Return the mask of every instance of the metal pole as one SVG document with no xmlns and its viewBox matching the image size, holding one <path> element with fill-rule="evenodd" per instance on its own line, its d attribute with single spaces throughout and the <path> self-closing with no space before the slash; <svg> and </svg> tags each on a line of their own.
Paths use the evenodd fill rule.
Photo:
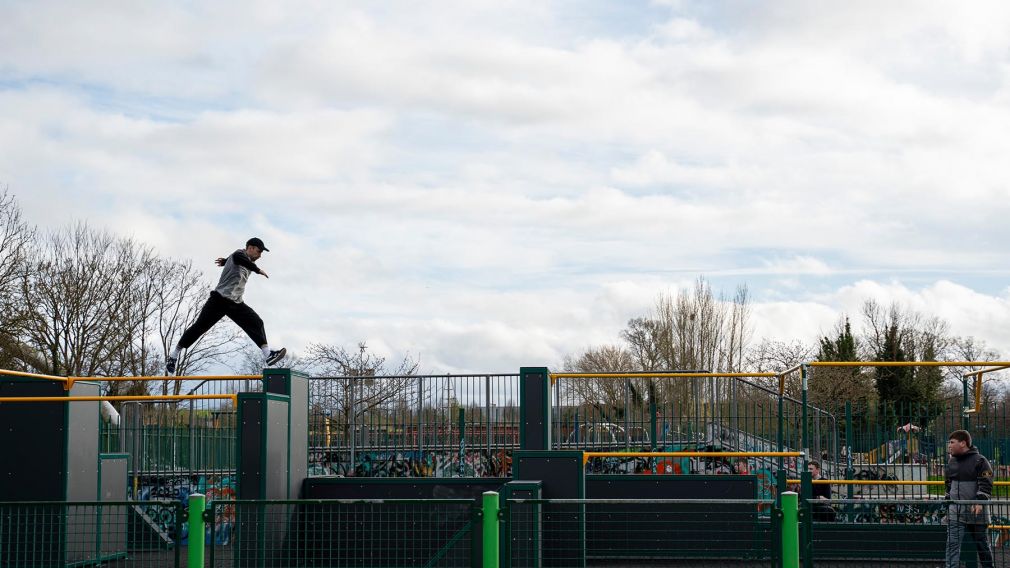
<svg viewBox="0 0 1010 568">
<path fill-rule="evenodd" d="M 629 420 L 630 404 L 630 380 L 626 379 L 624 383 L 625 400 L 624 413 L 625 444 L 625 450 L 630 449 L 630 424 Z"/>
<path fill-rule="evenodd" d="M 485 391 L 486 395 L 485 399 L 486 433 L 486 439 L 487 459 L 490 459 L 491 453 L 492 426 L 491 407 L 491 396 L 490 392 L 491 386 L 491 377 L 487 375 L 485 382 Z"/>
<path fill-rule="evenodd" d="M 350 399 L 349 403 L 350 407 L 349 423 L 350 435 L 350 458 L 349 471 L 354 471 L 356 467 L 356 413 L 357 405 L 355 389 L 354 390 L 355 382 L 353 375 L 349 379 L 349 385 Z"/>
<path fill-rule="evenodd" d="M 205 532 L 205 527 L 203 515 L 205 510 L 205 498 L 204 494 L 194 493 L 189 496 L 188 568 L 204 568 Z"/>
<path fill-rule="evenodd" d="M 499 493 L 491 491 L 483 493 L 482 512 L 482 518 L 483 568 L 499 568 Z"/>
<path fill-rule="evenodd" d="M 846 415 L 846 461 L 845 480 L 852 480 L 854 475 L 854 470 L 852 466 L 853 437 L 852 412 L 851 401 L 846 401 L 845 409 Z M 852 485 L 848 485 L 847 492 L 847 499 L 853 499 L 854 490 Z M 851 506 L 847 504 L 846 508 L 847 512 Z"/>
<path fill-rule="evenodd" d="M 195 410 L 194 406 L 195 402 L 192 398 L 189 402 L 189 436 L 190 440 L 189 447 L 189 468 L 190 476 L 192 477 L 194 473 L 197 460 L 196 453 L 195 419 Z"/>
<path fill-rule="evenodd" d="M 783 568 L 799 568 L 799 535 L 798 512 L 798 496 L 796 492 L 788 491 L 781 495 L 782 519 L 782 540 L 781 540 Z"/>
<path fill-rule="evenodd" d="M 809 447 L 808 418 L 808 386 L 809 370 L 807 365 L 803 365 L 801 369 L 802 403 L 802 423 L 801 427 L 802 437 L 802 451 L 804 455 L 800 470 L 805 472 L 809 458 Z"/>
<path fill-rule="evenodd" d="M 968 383 L 966 377 L 962 377 L 963 392 L 962 413 L 962 429 L 968 430 L 970 426 L 970 417 L 967 411 L 969 404 Z"/>
<path fill-rule="evenodd" d="M 418 389 L 417 412 L 418 416 L 417 437 L 418 459 L 422 459 L 423 443 L 423 427 L 424 423 L 423 416 L 423 403 L 424 381 L 424 377 L 418 377 Z"/>
</svg>

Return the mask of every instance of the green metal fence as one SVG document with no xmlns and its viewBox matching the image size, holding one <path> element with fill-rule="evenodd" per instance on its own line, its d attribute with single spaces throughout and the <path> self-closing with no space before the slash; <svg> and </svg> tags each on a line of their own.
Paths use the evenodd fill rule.
<svg viewBox="0 0 1010 568">
<path fill-rule="evenodd" d="M 329 377 L 310 378 L 309 437 L 311 475 L 344 475 L 362 477 L 499 477 L 508 475 L 512 452 L 519 444 L 518 374 L 460 375 Z"/>
<path fill-rule="evenodd" d="M 804 429 L 811 431 L 811 455 L 824 454 L 836 462 L 839 449 L 839 420 L 831 412 L 808 405 L 805 423 L 802 401 L 779 395 L 774 385 L 738 378 L 689 378 L 658 374 L 654 377 L 612 378 L 587 376 L 557 379 L 553 387 L 553 447 L 559 449 L 657 451 L 796 451 L 804 449 Z M 587 464 L 587 473 L 715 474 L 748 473 L 785 469 L 793 475 L 798 474 L 802 466 L 796 459 L 752 458 L 728 459 L 720 458 L 666 459 L 628 458 L 595 458 Z"/>
<path fill-rule="evenodd" d="M 107 565 L 135 567 L 181 567 L 181 545 L 187 537 L 184 523 L 186 510 L 180 502 L 74 502 L 0 502 L 0 565 L 6 568 L 23 567 L 65 568 L 69 567 Z"/>
</svg>

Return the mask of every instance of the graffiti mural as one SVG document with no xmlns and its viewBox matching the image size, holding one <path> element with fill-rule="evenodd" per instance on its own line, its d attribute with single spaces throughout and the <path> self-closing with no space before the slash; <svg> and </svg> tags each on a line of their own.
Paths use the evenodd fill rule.
<svg viewBox="0 0 1010 568">
<path fill-rule="evenodd" d="M 196 492 L 205 494 L 208 505 L 217 501 L 231 501 L 236 498 L 235 481 L 229 476 L 208 478 L 204 476 L 177 476 L 162 478 L 150 478 L 142 481 L 137 494 L 137 501 L 176 501 L 182 504 L 182 510 L 188 510 L 189 495 Z M 176 534 L 177 530 L 176 507 L 166 507 L 155 502 L 143 504 L 142 509 L 157 529 L 164 533 L 177 542 L 184 545 L 188 543 L 188 523 L 181 523 L 181 534 Z M 235 518 L 233 505 L 215 506 L 215 520 L 213 525 L 208 525 L 204 541 L 209 544 L 229 544 L 234 525 Z"/>
<path fill-rule="evenodd" d="M 310 465 L 310 475 L 335 475 L 349 477 L 511 477 L 512 451 L 496 450 L 464 450 L 457 451 L 368 451 L 356 452 L 353 464 L 338 458 L 350 459 L 346 454 L 341 456 L 331 455 L 333 461 L 317 461 Z"/>
</svg>

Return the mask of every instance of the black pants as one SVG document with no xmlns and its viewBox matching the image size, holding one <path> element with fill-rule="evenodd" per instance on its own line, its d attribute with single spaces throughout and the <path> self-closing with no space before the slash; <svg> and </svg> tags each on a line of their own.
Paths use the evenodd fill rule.
<svg viewBox="0 0 1010 568">
<path fill-rule="evenodd" d="M 267 344 L 267 340 L 263 321 L 253 309 L 244 303 L 236 303 L 220 295 L 216 291 L 212 291 L 209 298 L 203 307 L 197 319 L 183 334 L 179 342 L 179 347 L 185 349 L 189 347 L 223 317 L 227 316 L 241 328 L 259 348 Z"/>
</svg>

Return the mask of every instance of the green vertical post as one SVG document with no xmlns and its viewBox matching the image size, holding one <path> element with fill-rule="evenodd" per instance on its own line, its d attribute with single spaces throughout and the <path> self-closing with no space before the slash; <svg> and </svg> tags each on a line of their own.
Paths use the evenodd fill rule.
<svg viewBox="0 0 1010 568">
<path fill-rule="evenodd" d="M 651 451 L 657 451 L 657 407 L 655 401 L 651 399 L 650 404 L 651 432 L 650 431 Z"/>
<path fill-rule="evenodd" d="M 777 452 L 784 452 L 784 418 L 783 414 L 784 410 L 784 395 L 781 391 L 778 398 L 777 435 Z M 777 458 L 780 475 L 784 472 L 784 460 L 781 456 Z"/>
<path fill-rule="evenodd" d="M 782 520 L 782 537 L 781 541 L 782 553 L 782 568 L 799 568 L 799 536 L 798 513 L 798 495 L 794 492 L 786 492 L 781 496 Z"/>
<path fill-rule="evenodd" d="M 845 437 L 847 449 L 846 454 L 846 459 L 845 480 L 852 480 L 854 476 L 854 470 L 852 466 L 852 451 L 854 446 L 852 418 L 852 410 L 851 401 L 846 401 L 845 405 L 846 419 L 846 437 Z M 847 484 L 847 499 L 854 499 L 854 486 L 851 484 Z M 846 512 L 850 509 L 852 505 L 846 505 Z"/>
<path fill-rule="evenodd" d="M 814 568 L 812 555 L 813 547 L 813 510 L 812 503 L 813 499 L 812 490 L 812 474 L 806 469 L 800 473 L 801 484 L 799 509 L 803 511 L 801 522 L 797 523 L 800 525 L 800 539 L 801 555 L 804 568 Z"/>
<path fill-rule="evenodd" d="M 803 460 L 800 466 L 801 471 L 806 470 L 809 457 L 808 415 L 808 384 L 809 372 L 808 365 L 804 364 L 801 368 L 802 404 L 802 412 L 801 423 Z"/>
<path fill-rule="evenodd" d="M 969 430 L 970 426 L 970 415 L 965 411 L 972 406 L 969 401 L 968 382 L 966 377 L 962 377 L 963 391 L 962 414 L 962 429 Z"/>
<path fill-rule="evenodd" d="M 203 494 L 196 493 L 189 495 L 188 546 L 188 568 L 204 568 L 205 535 L 205 526 L 203 517 L 205 509 L 205 497 Z"/>
<path fill-rule="evenodd" d="M 498 568 L 500 559 L 499 554 L 499 493 L 491 491 L 483 492 L 482 513 L 482 541 L 483 547 L 482 568 Z"/>
</svg>

